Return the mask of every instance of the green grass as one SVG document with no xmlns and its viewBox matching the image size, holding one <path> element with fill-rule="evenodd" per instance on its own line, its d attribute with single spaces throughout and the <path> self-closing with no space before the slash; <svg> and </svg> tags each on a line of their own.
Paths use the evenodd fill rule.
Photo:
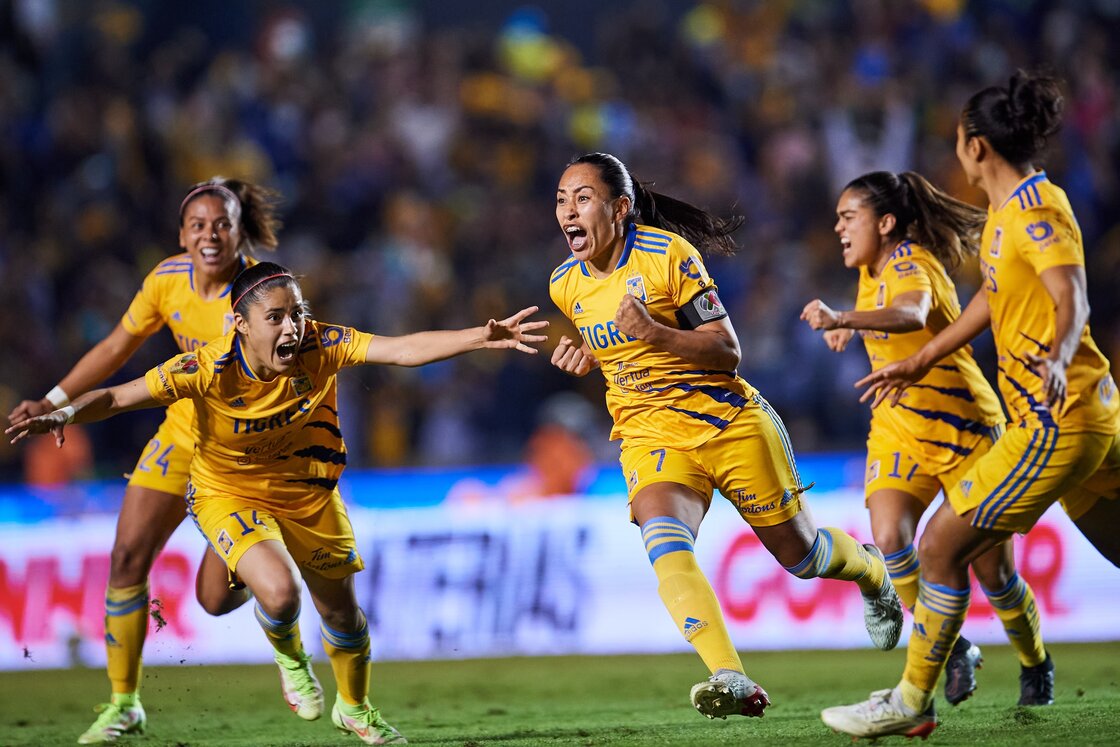
<svg viewBox="0 0 1120 747">
<path fill-rule="evenodd" d="M 688 688 L 706 674 L 695 656 L 574 657 L 374 664 L 373 700 L 413 744 L 446 747 L 528 747 L 537 745 L 702 747 L 746 744 L 849 745 L 848 737 L 831 733 L 819 720 L 820 708 L 863 699 L 870 690 L 894 685 L 901 671 L 905 652 L 856 651 L 751 653 L 745 657 L 749 673 L 767 688 L 774 703 L 764 719 L 733 719 L 710 722 L 696 714 L 688 702 Z M 1018 708 L 1018 664 L 1008 647 L 987 646 L 977 695 L 956 709 L 938 699 L 941 724 L 928 743 L 950 745 L 1120 744 L 1120 643 L 1051 646 L 1057 669 L 1057 705 L 1047 708 Z M 359 745 L 357 738 L 336 733 L 328 717 L 309 723 L 300 721 L 282 704 L 275 667 L 185 666 L 147 669 L 142 693 L 149 718 L 148 735 L 122 739 L 125 745 L 209 747 L 243 745 Z M 91 706 L 106 696 L 107 683 L 101 670 L 60 670 L 0 674 L 0 745 L 70 745 L 93 720 Z M 328 664 L 315 663 L 331 704 L 335 694 Z"/>
</svg>

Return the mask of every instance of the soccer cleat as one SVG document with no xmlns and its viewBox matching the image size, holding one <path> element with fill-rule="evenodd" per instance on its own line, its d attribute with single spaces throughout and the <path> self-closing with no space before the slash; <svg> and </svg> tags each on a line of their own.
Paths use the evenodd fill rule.
<svg viewBox="0 0 1120 747">
<path fill-rule="evenodd" d="M 896 735 L 926 739 L 936 727 L 937 720 L 932 703 L 924 713 L 916 714 L 905 707 L 896 688 L 871 692 L 869 700 L 855 704 L 824 709 L 821 713 L 821 718 L 828 727 L 856 738 L 867 738 L 874 739 L 881 736 Z"/>
<path fill-rule="evenodd" d="M 357 706 L 352 707 L 344 706 L 340 700 L 336 699 L 331 716 L 333 724 L 341 732 L 354 734 L 366 744 L 374 745 L 395 744 L 407 744 L 407 740 L 393 727 L 382 718 L 378 709 L 372 707 L 367 699 Z"/>
<path fill-rule="evenodd" d="M 274 658 L 279 668 L 283 696 L 291 710 L 302 719 L 310 721 L 320 718 L 324 708 L 323 690 L 311 667 L 311 657 L 301 650 L 298 657 L 294 659 L 278 652 L 274 652 Z"/>
<path fill-rule="evenodd" d="M 111 702 L 98 705 L 93 709 L 100 714 L 95 721 L 76 741 L 80 744 L 95 744 L 115 742 L 124 734 L 143 734 L 146 727 L 146 714 L 138 698 L 135 698 L 132 705 L 119 705 Z"/>
<path fill-rule="evenodd" d="M 720 669 L 708 679 L 693 686 L 690 693 L 691 702 L 700 713 L 710 719 L 718 718 L 725 719 L 729 715 L 739 715 L 751 717 L 760 717 L 764 715 L 764 709 L 771 704 L 766 693 L 763 689 L 744 674 L 726 669 Z"/>
<path fill-rule="evenodd" d="M 871 596 L 863 595 L 865 626 L 873 644 L 881 650 L 890 650 L 896 647 L 899 641 L 903 625 L 903 612 L 901 602 L 885 569 L 884 563 L 884 582 L 879 591 Z M 874 557 L 883 563 L 883 554 L 874 544 L 864 544 L 863 547 Z"/>
<path fill-rule="evenodd" d="M 1052 705 L 1054 701 L 1054 682 L 1055 666 L 1048 651 L 1044 663 L 1031 667 L 1021 667 L 1020 680 L 1020 687 L 1021 695 L 1017 705 L 1024 706 L 1037 706 Z"/>
<path fill-rule="evenodd" d="M 977 687 L 975 675 L 975 670 L 982 667 L 983 659 L 981 649 L 963 637 L 959 637 L 946 662 L 944 691 L 945 697 L 950 704 L 955 706 L 970 697 Z"/>
</svg>

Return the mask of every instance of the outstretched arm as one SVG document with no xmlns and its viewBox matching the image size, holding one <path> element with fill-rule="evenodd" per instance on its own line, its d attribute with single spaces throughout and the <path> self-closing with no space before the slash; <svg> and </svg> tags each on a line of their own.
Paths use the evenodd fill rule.
<svg viewBox="0 0 1120 747">
<path fill-rule="evenodd" d="M 959 318 L 944 329 L 914 354 L 904 360 L 893 363 L 875 371 L 854 384 L 856 388 L 868 387 L 859 400 L 864 402 L 873 397 L 872 407 L 877 406 L 890 395 L 893 404 L 897 404 L 903 391 L 911 385 L 921 380 L 938 361 L 967 344 L 990 325 L 991 315 L 985 291 L 980 290 L 974 296 Z"/>
<path fill-rule="evenodd" d="M 866 311 L 852 310 L 840 311 L 832 309 L 819 299 L 815 299 L 805 306 L 801 314 L 801 319 L 807 321 L 813 330 L 833 330 L 838 329 L 869 330 L 899 333 L 921 330 L 925 325 L 931 305 L 931 295 L 923 291 L 910 291 L 898 295 L 888 307 Z"/>
<path fill-rule="evenodd" d="M 85 354 L 59 383 L 58 387 L 69 399 L 75 399 L 119 370 L 147 338 L 130 334 L 118 323 L 112 331 Z M 45 397 L 38 400 L 22 400 L 8 416 L 9 422 L 14 423 L 39 415 L 48 413 L 55 409 L 55 405 Z"/>
<path fill-rule="evenodd" d="M 122 412 L 163 405 L 152 397 L 143 377 L 121 385 L 90 391 L 80 396 L 69 405 L 46 414 L 19 421 L 6 429 L 5 433 L 11 437 L 11 443 L 15 443 L 31 435 L 53 432 L 60 448 L 64 441 L 63 427 L 70 422 L 87 423 L 106 419 Z"/>
<path fill-rule="evenodd" d="M 485 326 L 453 331 L 426 331 L 397 337 L 383 336 L 373 336 L 367 349 L 365 361 L 369 363 L 408 366 L 417 366 L 445 359 L 478 349 L 514 349 L 524 353 L 537 354 L 538 350 L 527 343 L 542 343 L 548 338 L 544 335 L 528 334 L 548 327 L 549 321 L 522 321 L 539 310 L 533 305 L 501 321 L 489 320 Z"/>
</svg>

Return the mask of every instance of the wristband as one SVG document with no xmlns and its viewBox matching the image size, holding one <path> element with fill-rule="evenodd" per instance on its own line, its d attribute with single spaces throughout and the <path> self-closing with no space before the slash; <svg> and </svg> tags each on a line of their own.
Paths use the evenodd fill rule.
<svg viewBox="0 0 1120 747">
<path fill-rule="evenodd" d="M 58 386 L 54 386 L 45 396 L 49 403 L 57 409 L 65 406 L 70 403 L 70 399 L 66 392 Z"/>
<path fill-rule="evenodd" d="M 73 405 L 67 405 L 57 410 L 59 412 L 65 414 L 66 418 L 65 423 L 68 424 L 73 422 L 76 413 L 75 409 Z"/>
</svg>

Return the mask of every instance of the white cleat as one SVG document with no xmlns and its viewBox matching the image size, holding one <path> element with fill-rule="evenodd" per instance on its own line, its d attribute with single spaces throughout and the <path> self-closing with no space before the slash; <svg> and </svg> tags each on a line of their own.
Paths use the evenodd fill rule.
<svg viewBox="0 0 1120 747">
<path fill-rule="evenodd" d="M 894 688 L 871 692 L 869 700 L 850 705 L 827 708 L 821 712 L 821 718 L 828 727 L 856 738 L 867 738 L 874 739 L 881 736 L 896 735 L 926 739 L 937 726 L 937 720 L 932 703 L 925 713 L 915 714 L 902 704 L 901 697 Z"/>
<path fill-rule="evenodd" d="M 764 709 L 771 704 L 765 691 L 744 674 L 726 669 L 720 669 L 708 679 L 693 686 L 690 694 L 691 702 L 700 713 L 710 719 L 719 718 L 724 719 L 730 715 L 739 715 L 751 717 L 760 717 L 764 715 Z"/>
</svg>

